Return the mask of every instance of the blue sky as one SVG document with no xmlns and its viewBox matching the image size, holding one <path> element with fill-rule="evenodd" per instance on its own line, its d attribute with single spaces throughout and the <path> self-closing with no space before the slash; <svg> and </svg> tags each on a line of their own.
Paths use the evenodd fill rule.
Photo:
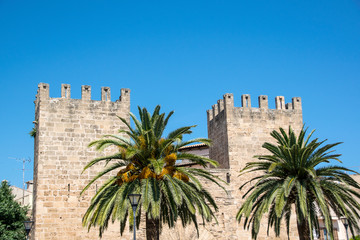
<svg viewBox="0 0 360 240">
<path fill-rule="evenodd" d="M 169 128 L 197 124 L 193 137 L 207 136 L 206 121 L 206 110 L 226 93 L 234 93 L 235 103 L 239 107 L 241 94 L 251 94 L 253 105 L 257 106 L 257 95 L 269 95 L 270 107 L 274 107 L 274 96 L 283 95 L 288 103 L 292 97 L 302 96 L 304 122 L 312 129 L 317 129 L 316 136 L 330 142 L 341 141 L 345 143 L 336 148 L 342 155 L 343 164 L 348 167 L 360 166 L 358 154 L 359 117 L 360 63 L 360 0 L 326 1 L 287 0 L 281 1 L 256 0 L 250 1 L 93 1 L 20 1 L 0 0 L 0 81 L 1 121 L 2 131 L 0 159 L 0 178 L 10 180 L 11 184 L 22 186 L 21 163 L 9 158 L 33 158 L 33 142 L 27 133 L 31 130 L 34 117 L 34 101 L 38 83 L 50 83 L 50 97 L 59 97 L 61 83 L 71 84 L 72 98 L 80 98 L 80 85 L 91 85 L 93 99 L 100 99 L 100 87 L 111 86 L 113 101 L 119 96 L 120 88 L 131 88 L 131 109 L 134 113 L 138 105 L 151 108 L 160 103 L 165 111 L 176 110 Z M 26 180 L 32 179 L 32 163 L 27 165 Z"/>
</svg>

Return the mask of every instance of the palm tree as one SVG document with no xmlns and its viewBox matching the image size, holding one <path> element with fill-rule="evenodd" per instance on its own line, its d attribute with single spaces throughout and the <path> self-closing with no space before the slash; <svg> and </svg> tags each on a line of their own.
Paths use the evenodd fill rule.
<svg viewBox="0 0 360 240">
<path fill-rule="evenodd" d="M 180 148 L 196 142 L 210 145 L 210 140 L 203 138 L 199 138 L 183 142 L 183 135 L 189 134 L 194 126 L 182 127 L 169 133 L 166 138 L 162 137 L 167 123 L 173 112 L 160 114 L 160 106 L 157 106 L 152 115 L 144 108 L 139 108 L 140 121 L 131 112 L 130 115 L 135 125 L 133 129 L 125 119 L 118 117 L 127 126 L 127 130 L 119 130 L 119 132 L 127 137 L 108 135 L 89 144 L 89 146 L 94 146 L 100 151 L 110 147 L 115 147 L 118 151 L 112 155 L 94 159 L 85 166 L 84 171 L 100 162 L 105 162 L 105 169 L 92 179 L 82 192 L 86 191 L 95 181 L 110 172 L 118 171 L 105 182 L 92 199 L 90 205 L 83 218 L 83 225 L 89 228 L 98 226 L 100 238 L 110 222 L 119 221 L 122 235 L 129 215 L 129 223 L 132 228 L 133 212 L 127 197 L 131 193 L 140 193 L 142 197 L 136 212 L 137 227 L 139 227 L 141 212 L 145 212 L 146 218 L 146 231 L 147 239 L 159 239 L 162 224 L 167 224 L 170 228 L 175 226 L 175 222 L 180 218 L 183 226 L 193 223 L 198 231 L 198 226 L 196 214 L 200 215 L 204 221 L 216 220 L 214 213 L 218 208 L 214 200 L 208 191 L 204 189 L 198 177 L 206 179 L 221 187 L 219 183 L 220 179 L 214 176 L 204 169 L 176 166 L 176 160 L 186 159 L 205 168 L 219 165 L 216 161 L 204 157 L 178 151 Z"/>
<path fill-rule="evenodd" d="M 333 227 L 330 214 L 331 209 L 339 217 L 347 217 L 349 221 L 349 226 L 352 232 L 360 227 L 355 222 L 359 219 L 360 205 L 356 198 L 360 198 L 359 190 L 360 185 L 350 176 L 346 172 L 356 172 L 340 166 L 326 165 L 331 159 L 341 162 L 338 158 L 341 154 L 334 154 L 332 148 L 341 143 L 323 145 L 325 141 L 310 140 L 314 130 L 306 138 L 306 130 L 302 129 L 297 137 L 291 127 L 287 133 L 280 127 L 280 132 L 274 130 L 270 135 L 276 140 L 277 144 L 266 143 L 262 146 L 269 151 L 269 155 L 254 156 L 260 161 L 247 163 L 240 173 L 260 173 L 240 186 L 240 190 L 251 183 L 255 184 L 249 188 L 243 196 L 246 200 L 241 206 L 236 218 L 240 222 L 242 217 L 245 216 L 244 228 L 251 229 L 253 238 L 256 239 L 259 229 L 261 220 L 264 214 L 268 213 L 268 229 L 273 226 L 276 236 L 279 236 L 281 221 L 285 220 L 288 236 L 289 234 L 290 218 L 294 211 L 296 215 L 298 232 L 300 240 L 313 239 L 313 229 L 319 234 L 319 218 L 323 219 L 326 228 L 333 240 Z"/>
</svg>

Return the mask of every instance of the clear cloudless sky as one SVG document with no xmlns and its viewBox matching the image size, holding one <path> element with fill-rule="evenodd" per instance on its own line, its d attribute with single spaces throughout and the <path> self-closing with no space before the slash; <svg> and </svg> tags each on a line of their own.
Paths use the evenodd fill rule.
<svg viewBox="0 0 360 240">
<path fill-rule="evenodd" d="M 50 83 L 50 97 L 60 97 L 61 82 L 71 84 L 71 98 L 81 98 L 81 85 L 92 85 L 92 99 L 100 100 L 100 87 L 109 86 L 112 92 L 112 100 L 117 100 L 121 88 L 131 88 L 131 111 L 136 112 L 138 105 L 152 109 L 159 103 L 166 112 L 176 110 L 168 128 L 197 124 L 192 137 L 207 137 L 206 110 L 226 93 L 234 93 L 235 106 L 240 106 L 241 94 L 251 94 L 253 106 L 257 107 L 257 95 L 269 95 L 270 108 L 274 108 L 274 96 L 285 96 L 286 102 L 290 102 L 292 97 L 302 97 L 304 123 L 312 129 L 317 129 L 315 136 L 333 142 L 340 141 L 345 143 L 335 149 L 342 155 L 343 165 L 360 171 L 359 151 L 360 118 L 360 0 L 281 0 L 177 1 L 130 1 L 126 0 L 106 1 L 38 1 L 0 0 L 0 91 L 2 136 L 0 140 L 0 178 L 9 180 L 11 184 L 22 187 L 21 163 L 11 158 L 33 158 L 33 141 L 28 134 L 34 124 L 34 101 L 38 83 Z M 32 179 L 33 162 L 26 164 L 26 180 Z"/>
</svg>

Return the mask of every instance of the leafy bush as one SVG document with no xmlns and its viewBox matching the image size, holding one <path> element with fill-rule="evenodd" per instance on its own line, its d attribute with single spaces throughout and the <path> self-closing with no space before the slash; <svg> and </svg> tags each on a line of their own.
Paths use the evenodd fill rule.
<svg viewBox="0 0 360 240">
<path fill-rule="evenodd" d="M 26 212 L 27 214 L 27 207 L 23 207 L 18 203 L 14 200 L 14 195 L 12 194 L 12 190 L 6 180 L 1 182 L 0 191 L 0 240 L 25 240 L 26 236 L 25 230 L 23 222 L 27 219 Z"/>
</svg>

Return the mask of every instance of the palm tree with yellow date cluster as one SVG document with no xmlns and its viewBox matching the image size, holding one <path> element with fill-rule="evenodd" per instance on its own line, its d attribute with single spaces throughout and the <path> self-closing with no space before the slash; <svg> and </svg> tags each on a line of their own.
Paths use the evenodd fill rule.
<svg viewBox="0 0 360 240">
<path fill-rule="evenodd" d="M 106 174 L 117 170 L 102 186 L 92 199 L 90 205 L 83 218 L 83 226 L 98 227 L 100 237 L 106 229 L 110 220 L 112 222 L 119 221 L 122 235 L 129 216 L 129 226 L 133 228 L 133 211 L 127 197 L 129 193 L 137 193 L 142 195 L 136 214 L 137 228 L 140 223 L 140 217 L 145 211 L 146 221 L 146 235 L 148 240 L 159 239 L 160 232 L 163 224 L 167 224 L 170 228 L 175 226 L 176 221 L 180 219 L 183 226 L 193 223 L 198 231 L 198 221 L 197 216 L 202 218 L 203 222 L 209 222 L 216 219 L 214 213 L 219 209 L 210 193 L 204 188 L 199 178 L 206 179 L 223 188 L 220 184 L 222 180 L 205 170 L 210 166 L 218 166 L 217 162 L 205 157 L 179 151 L 180 148 L 194 143 L 212 144 L 209 139 L 201 138 L 183 141 L 183 136 L 192 133 L 191 129 L 196 126 L 181 127 L 169 133 L 167 137 L 162 137 L 169 119 L 174 112 L 170 112 L 166 117 L 165 113 L 160 113 L 160 106 L 157 106 L 151 115 L 146 108 L 139 108 L 140 121 L 131 112 L 130 115 L 135 125 L 134 129 L 125 119 L 118 117 L 127 126 L 127 130 L 119 130 L 119 133 L 126 136 L 108 135 L 101 139 L 92 142 L 88 146 L 94 146 L 100 151 L 115 146 L 118 150 L 115 154 L 94 159 L 85 166 L 84 171 L 100 162 L 105 162 L 105 169 L 92 179 L 82 192 L 86 191 L 94 182 Z M 204 168 L 194 168 L 176 165 L 176 161 L 186 159 Z"/>
</svg>

